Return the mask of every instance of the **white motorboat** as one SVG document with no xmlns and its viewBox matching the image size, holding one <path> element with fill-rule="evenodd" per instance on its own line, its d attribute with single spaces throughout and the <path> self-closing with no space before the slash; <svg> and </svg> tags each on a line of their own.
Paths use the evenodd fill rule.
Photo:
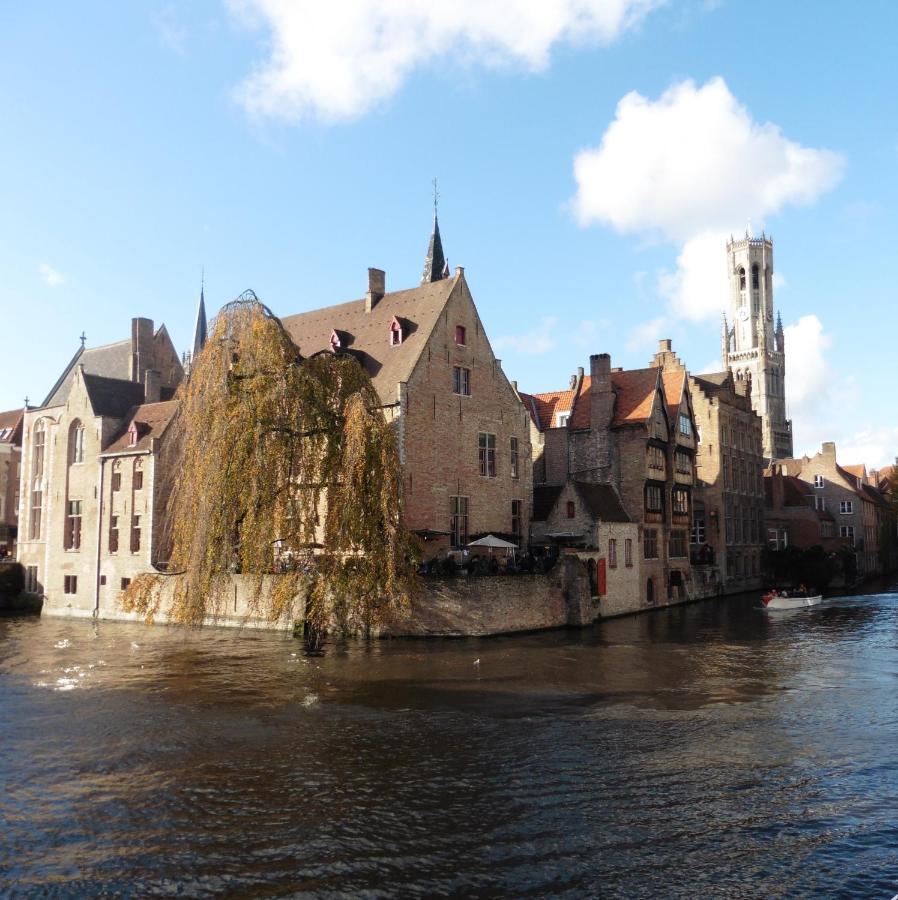
<svg viewBox="0 0 898 900">
<path fill-rule="evenodd" d="M 795 596 L 783 595 L 774 591 L 762 596 L 762 601 L 766 609 L 794 609 L 815 606 L 821 604 L 823 599 L 822 595 L 799 595 Z"/>
</svg>

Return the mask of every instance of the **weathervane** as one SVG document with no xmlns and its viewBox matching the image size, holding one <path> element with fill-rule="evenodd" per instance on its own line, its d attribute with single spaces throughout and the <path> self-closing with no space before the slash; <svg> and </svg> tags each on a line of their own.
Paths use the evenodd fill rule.
<svg viewBox="0 0 898 900">
<path fill-rule="evenodd" d="M 438 190 L 438 182 L 436 176 L 432 181 L 433 188 L 434 202 L 434 212 L 435 218 L 437 214 L 438 200 L 439 195 Z"/>
</svg>

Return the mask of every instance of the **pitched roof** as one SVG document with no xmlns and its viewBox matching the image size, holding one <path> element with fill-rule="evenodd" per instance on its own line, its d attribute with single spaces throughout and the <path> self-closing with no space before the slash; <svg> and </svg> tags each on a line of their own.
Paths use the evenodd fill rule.
<svg viewBox="0 0 898 900">
<path fill-rule="evenodd" d="M 83 376 L 86 389 L 95 415 L 122 418 L 127 414 L 130 408 L 141 403 L 144 398 L 144 392 L 143 385 L 128 380 L 112 378 L 89 374 L 85 372 Z"/>
<path fill-rule="evenodd" d="M 686 369 L 663 371 L 662 377 L 669 421 L 676 422 L 679 414 L 679 409 L 686 383 Z"/>
<path fill-rule="evenodd" d="M 125 422 L 110 445 L 104 450 L 104 455 L 125 452 L 145 451 L 150 449 L 152 439 L 161 437 L 179 409 L 179 401 L 166 401 L 135 406 L 128 411 Z M 138 439 L 135 445 L 130 444 L 129 432 L 132 422 L 137 426 Z"/>
<path fill-rule="evenodd" d="M 625 511 L 616 492 L 611 485 L 586 482 L 573 482 L 574 488 L 583 501 L 587 509 L 594 518 L 607 522 L 628 522 L 632 521 Z"/>
<path fill-rule="evenodd" d="M 24 410 L 20 408 L 4 412 L 0 412 L 0 443 L 8 444 L 21 445 L 22 431 L 22 424 L 24 416 Z"/>
<path fill-rule="evenodd" d="M 612 427 L 644 423 L 651 414 L 654 403 L 655 390 L 658 385 L 661 371 L 657 366 L 643 369 L 611 371 L 611 379 L 615 400 Z M 531 416 L 540 431 L 554 426 L 555 413 L 571 409 L 569 427 L 574 430 L 585 430 L 591 428 L 591 376 L 584 376 L 578 393 L 574 388 L 565 390 L 521 396 L 531 398 L 536 410 L 536 418 L 531 407 Z M 678 391 L 676 404 L 678 408 L 686 373 L 671 373 L 673 389 Z"/>
<path fill-rule="evenodd" d="M 535 423 L 540 430 L 556 427 L 556 413 L 570 412 L 573 408 L 576 394 L 575 388 L 566 390 L 528 395 L 521 395 Z"/>
<path fill-rule="evenodd" d="M 83 365 L 86 373 L 116 379 L 129 380 L 131 375 L 131 339 L 93 348 L 79 348 L 40 406 L 44 407 L 63 405 L 68 398 L 77 365 Z"/>
<path fill-rule="evenodd" d="M 535 521 L 545 521 L 548 517 L 554 507 L 557 500 L 563 490 L 563 485 L 534 485 L 533 490 L 533 508 L 532 519 Z"/>
<path fill-rule="evenodd" d="M 848 465 L 842 466 L 843 469 L 857 478 L 864 479 L 866 476 L 866 466 L 863 464 L 856 464 L 854 465 Z"/>
<path fill-rule="evenodd" d="M 371 378 L 382 399 L 386 401 L 395 399 L 397 382 L 407 381 L 432 331 L 452 292 L 461 283 L 462 275 L 452 277 L 407 290 L 388 293 L 367 313 L 364 299 L 321 308 L 283 318 L 282 322 L 302 355 L 308 357 L 322 350 L 331 351 L 330 338 L 334 330 L 343 331 L 348 337 L 348 350 L 356 355 Z M 407 328 L 401 344 L 390 345 L 390 325 L 394 316 L 405 321 Z"/>
</svg>

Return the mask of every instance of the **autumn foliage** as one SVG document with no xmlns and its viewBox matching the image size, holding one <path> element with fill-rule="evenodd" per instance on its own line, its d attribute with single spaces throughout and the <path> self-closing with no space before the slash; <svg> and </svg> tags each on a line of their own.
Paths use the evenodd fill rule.
<svg viewBox="0 0 898 900">
<path fill-rule="evenodd" d="M 301 614 L 311 635 L 318 635 L 332 625 L 363 631 L 380 623 L 389 609 L 405 604 L 414 586 L 415 545 L 400 521 L 400 468 L 395 436 L 368 375 L 352 356 L 323 353 L 303 360 L 280 321 L 250 293 L 224 308 L 212 324 L 210 337 L 179 392 L 180 410 L 166 437 L 160 469 L 167 474 L 162 546 L 170 549 L 166 575 L 148 574 L 135 579 L 123 597 L 124 606 L 151 619 L 160 611 L 163 594 L 169 599 L 165 611 L 174 622 L 196 625 L 222 614 L 232 596 L 232 572 L 251 576 L 254 612 L 273 621 Z"/>
</svg>

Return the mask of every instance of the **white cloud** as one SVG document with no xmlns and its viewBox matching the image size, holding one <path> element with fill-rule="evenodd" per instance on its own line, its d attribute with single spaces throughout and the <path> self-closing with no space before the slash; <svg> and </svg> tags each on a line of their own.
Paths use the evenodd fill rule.
<svg viewBox="0 0 898 900">
<path fill-rule="evenodd" d="M 536 71 L 547 67 L 552 49 L 558 43 L 608 44 L 639 22 L 660 0 L 457 0 L 449 7 L 426 0 L 360 0 L 325 3 L 314 0 L 226 0 L 238 22 L 270 33 L 268 58 L 240 86 L 237 97 L 251 114 L 293 120 L 313 115 L 329 121 L 356 118 L 397 92 L 413 70 L 441 58 L 492 68 L 514 64 Z"/>
<path fill-rule="evenodd" d="M 511 349 L 521 354 L 537 355 L 549 352 L 558 345 L 553 333 L 558 323 L 557 316 L 541 317 L 539 324 L 530 331 L 517 335 L 506 335 L 498 337 L 492 342 L 495 350 Z"/>
<path fill-rule="evenodd" d="M 657 349 L 658 341 L 663 335 L 663 331 L 668 325 L 666 317 L 658 317 L 635 326 L 630 333 L 626 346 L 629 351 L 636 351 L 648 348 Z"/>
<path fill-rule="evenodd" d="M 828 150 L 804 147 L 786 138 L 774 123 L 758 124 L 731 93 L 722 78 L 713 78 L 701 87 L 689 79 L 671 87 L 655 102 L 633 91 L 622 98 L 599 146 L 579 152 L 573 160 L 577 191 L 572 205 L 581 224 L 605 224 L 620 232 L 659 237 L 679 247 L 677 270 L 660 274 L 659 287 L 675 313 L 697 321 L 720 313 L 727 301 L 724 244 L 729 233 L 742 233 L 750 221 L 757 226 L 789 204 L 811 204 L 839 181 L 844 165 L 841 156 Z"/>
<path fill-rule="evenodd" d="M 43 281 L 50 287 L 55 287 L 64 283 L 65 279 L 63 275 L 47 263 L 40 263 L 38 270 Z"/>
<path fill-rule="evenodd" d="M 898 453 L 898 426 L 873 426 L 846 436 L 837 446 L 837 456 L 841 464 L 852 464 L 865 463 L 868 469 L 879 469 L 885 466 L 895 464 Z"/>
<path fill-rule="evenodd" d="M 181 56 L 185 55 L 188 36 L 188 31 L 185 25 L 181 22 L 178 9 L 171 3 L 151 14 L 151 22 L 162 45 L 173 52 Z"/>
</svg>

